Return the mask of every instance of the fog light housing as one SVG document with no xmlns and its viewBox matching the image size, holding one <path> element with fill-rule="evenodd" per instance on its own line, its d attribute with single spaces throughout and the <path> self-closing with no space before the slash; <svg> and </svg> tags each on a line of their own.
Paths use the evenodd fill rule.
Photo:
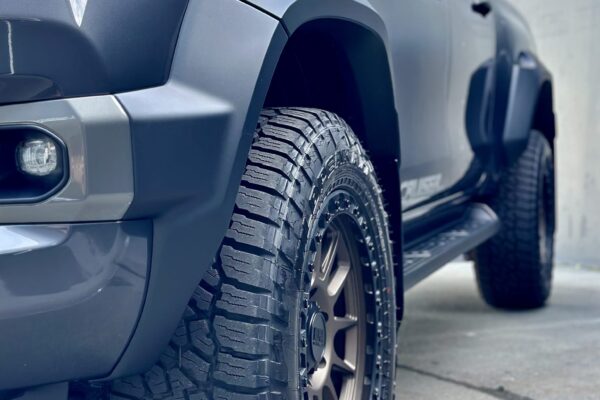
<svg viewBox="0 0 600 400">
<path fill-rule="evenodd" d="M 52 140 L 48 138 L 40 139 L 29 139 L 21 143 L 17 150 L 17 158 L 20 170 L 27 174 L 41 177 L 46 176 L 56 171 L 58 166 L 58 151 L 56 146 Z"/>
<path fill-rule="evenodd" d="M 58 136 L 45 128 L 35 125 L 15 124 L 17 125 L 0 125 L 0 204 L 35 203 L 46 200 L 63 188 L 69 178 L 68 155 L 66 146 Z"/>
</svg>

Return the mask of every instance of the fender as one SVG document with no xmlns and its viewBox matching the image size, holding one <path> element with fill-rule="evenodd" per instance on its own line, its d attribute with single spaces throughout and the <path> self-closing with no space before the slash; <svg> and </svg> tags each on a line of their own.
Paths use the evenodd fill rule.
<svg viewBox="0 0 600 400">
<path fill-rule="evenodd" d="M 516 161 L 525 149 L 530 135 L 533 128 L 541 129 L 552 144 L 554 135 L 554 117 L 550 98 L 550 110 L 545 109 L 544 88 L 552 86 L 552 78 L 549 72 L 541 62 L 532 54 L 528 52 L 522 52 L 512 68 L 511 79 L 507 109 L 502 136 L 503 152 L 503 160 L 508 166 Z"/>
</svg>

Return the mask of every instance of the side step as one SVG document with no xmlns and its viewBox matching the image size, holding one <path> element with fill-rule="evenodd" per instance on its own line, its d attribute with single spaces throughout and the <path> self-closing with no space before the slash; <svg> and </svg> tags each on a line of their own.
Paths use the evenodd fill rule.
<svg viewBox="0 0 600 400">
<path fill-rule="evenodd" d="M 406 291 L 437 270 L 457 257 L 473 249 L 497 233 L 500 228 L 500 222 L 494 211 L 486 205 L 476 203 L 468 206 L 462 216 L 456 220 L 448 223 L 425 237 L 417 240 L 413 243 L 407 243 L 403 254 L 404 290 Z"/>
</svg>

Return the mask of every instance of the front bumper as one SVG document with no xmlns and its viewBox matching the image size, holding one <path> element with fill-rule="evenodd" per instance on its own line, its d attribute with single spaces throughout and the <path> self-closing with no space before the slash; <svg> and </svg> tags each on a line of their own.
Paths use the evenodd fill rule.
<svg viewBox="0 0 600 400">
<path fill-rule="evenodd" d="M 56 135 L 68 149 L 69 179 L 59 191 L 47 200 L 33 204 L 1 204 L 0 209 L 0 390 L 72 379 L 107 375 L 114 367 L 132 335 L 141 310 L 149 267 L 153 221 L 144 220 L 116 222 L 123 218 L 133 199 L 133 166 L 129 118 L 119 102 L 112 96 L 94 96 L 5 106 L 0 107 L 0 126 L 8 128 L 25 124 L 38 126 Z"/>
<path fill-rule="evenodd" d="M 116 95 L 97 96 L 0 106 L 0 126 L 36 125 L 52 133 L 64 143 L 68 151 L 69 178 L 63 188 L 46 200 L 32 204 L 0 204 L 0 391 L 73 380 L 113 378 L 146 370 L 155 362 L 173 332 L 189 298 L 208 267 L 221 241 L 231 214 L 239 180 L 232 164 L 243 162 L 235 157 L 241 131 L 229 128 L 232 108 L 222 100 L 176 82 L 170 82 L 164 86 Z"/>
<path fill-rule="evenodd" d="M 93 377 L 109 373 L 120 357 L 132 334 L 143 303 L 151 246 L 152 223 L 143 221 L 69 224 L 8 225 L 0 226 L 0 390 L 78 378 Z"/>
</svg>

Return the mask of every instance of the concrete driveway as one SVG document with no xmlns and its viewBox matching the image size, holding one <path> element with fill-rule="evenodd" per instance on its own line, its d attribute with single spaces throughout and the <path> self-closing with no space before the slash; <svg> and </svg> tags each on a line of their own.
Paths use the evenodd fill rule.
<svg viewBox="0 0 600 400">
<path fill-rule="evenodd" d="M 449 265 L 407 293 L 405 320 L 399 333 L 400 343 L 397 386 L 398 400 L 443 400 L 498 399 L 511 400 L 572 399 L 579 400 L 600 399 L 600 270 L 571 267 L 560 267 L 556 270 L 554 292 L 548 307 L 540 311 L 508 312 L 495 310 L 485 305 L 478 295 L 471 264 L 466 261 Z"/>
</svg>

